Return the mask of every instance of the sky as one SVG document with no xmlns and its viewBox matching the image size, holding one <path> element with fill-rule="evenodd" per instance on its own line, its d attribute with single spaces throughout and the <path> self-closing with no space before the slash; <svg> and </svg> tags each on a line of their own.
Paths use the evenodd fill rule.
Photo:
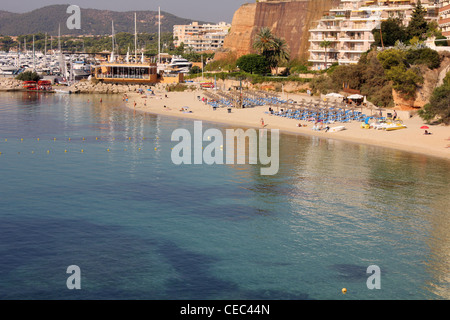
<svg viewBox="0 0 450 320">
<path fill-rule="evenodd" d="M 254 0 L 119 0 L 67 0 L 63 1 L 53 0 L 25 0 L 3 1 L 0 5 L 0 10 L 20 13 L 27 12 L 49 5 L 59 4 L 76 5 L 82 8 L 102 9 L 116 11 L 144 11 L 146 10 L 157 11 L 160 6 L 162 10 L 182 18 L 212 22 L 218 22 L 223 21 L 231 23 L 234 13 L 242 4 L 246 3 L 255 2 Z"/>
</svg>

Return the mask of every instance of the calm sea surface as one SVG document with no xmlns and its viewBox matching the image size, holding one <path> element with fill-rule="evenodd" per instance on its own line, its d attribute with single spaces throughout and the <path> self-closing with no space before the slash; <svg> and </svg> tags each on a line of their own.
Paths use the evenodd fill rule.
<svg viewBox="0 0 450 320">
<path fill-rule="evenodd" d="M 178 128 L 193 130 L 193 121 L 138 113 L 125 109 L 120 98 L 94 95 L 50 95 L 0 93 L 0 299 L 275 299 L 450 299 L 450 162 L 426 156 L 332 140 L 282 134 L 280 138 L 280 170 L 276 176 L 260 176 L 260 165 L 174 165 L 171 160 L 171 133 Z M 65 284 L 68 278 L 67 267 L 77 264 L 81 271 L 81 290 L 69 290 Z M 367 267 L 377 265 L 380 269 L 381 289 L 369 290 L 366 284 L 368 278 Z M 203 123 L 203 127 L 225 130 L 226 126 Z M 341 288 L 347 288 L 347 295 L 342 295 Z"/>
</svg>

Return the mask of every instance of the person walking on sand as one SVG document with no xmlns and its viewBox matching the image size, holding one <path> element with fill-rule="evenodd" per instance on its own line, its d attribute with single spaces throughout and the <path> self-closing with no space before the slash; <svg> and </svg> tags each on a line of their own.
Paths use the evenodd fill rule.
<svg viewBox="0 0 450 320">
<path fill-rule="evenodd" d="M 265 119 L 261 118 L 261 126 L 264 127 L 264 120 Z"/>
</svg>

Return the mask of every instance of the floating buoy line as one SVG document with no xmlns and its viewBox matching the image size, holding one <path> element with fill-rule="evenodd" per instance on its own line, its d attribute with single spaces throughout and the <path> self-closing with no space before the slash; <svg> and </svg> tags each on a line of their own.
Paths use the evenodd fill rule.
<svg viewBox="0 0 450 320">
<path fill-rule="evenodd" d="M 97 137 L 90 139 L 84 137 L 76 138 L 68 137 L 63 139 L 52 138 L 51 140 L 54 142 L 67 142 L 73 143 L 80 142 L 85 143 L 90 141 L 103 142 L 119 142 L 121 141 L 126 143 L 133 142 L 140 142 L 145 141 L 150 144 L 153 139 L 149 139 L 145 137 L 140 138 L 126 137 L 121 138 L 120 140 L 115 137 Z M 49 148 L 42 151 L 42 153 L 46 154 L 55 153 L 85 153 L 90 151 L 83 148 L 79 149 L 68 149 L 66 145 L 59 150 Z M 9 145 L 13 144 L 14 142 L 18 142 L 22 147 L 24 142 L 33 141 L 37 143 L 42 143 L 43 140 L 40 138 L 17 138 L 13 139 L 9 138 L 5 138 L 0 141 L 0 149 L 1 150 L 2 140 Z M 134 152 L 135 151 L 140 152 L 145 151 L 143 147 L 130 148 L 129 146 L 123 149 L 115 148 L 113 149 L 109 148 L 105 148 L 106 153 L 107 152 L 123 150 L 125 152 L 130 151 Z M 26 154 L 29 152 L 24 152 L 23 150 L 21 151 L 8 152 L 0 151 L 0 157 L 2 155 L 17 153 L 18 154 Z M 39 150 L 33 149 L 30 152 L 32 154 L 36 154 L 40 153 Z M 160 140 L 159 138 L 155 136 L 154 141 Z M 154 146 L 154 151 L 158 151 L 158 148 Z"/>
</svg>

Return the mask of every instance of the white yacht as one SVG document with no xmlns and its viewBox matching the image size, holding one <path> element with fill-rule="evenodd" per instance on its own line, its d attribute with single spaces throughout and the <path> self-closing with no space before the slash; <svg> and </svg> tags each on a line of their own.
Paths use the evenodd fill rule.
<svg viewBox="0 0 450 320">
<path fill-rule="evenodd" d="M 167 65 L 166 70 L 166 72 L 175 73 L 189 73 L 191 66 L 192 68 L 192 63 L 188 61 L 188 60 L 178 56 L 173 56 L 171 62 Z"/>
</svg>

